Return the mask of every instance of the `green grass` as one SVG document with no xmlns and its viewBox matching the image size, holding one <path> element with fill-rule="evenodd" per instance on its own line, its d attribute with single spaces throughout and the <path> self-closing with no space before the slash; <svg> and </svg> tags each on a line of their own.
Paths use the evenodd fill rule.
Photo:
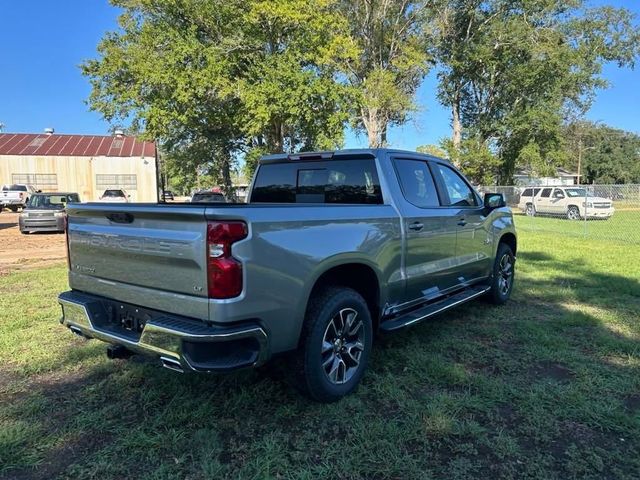
<svg viewBox="0 0 640 480">
<path fill-rule="evenodd" d="M 570 221 L 562 216 L 555 217 L 538 215 L 534 217 L 530 217 L 520 214 L 519 209 L 513 209 L 516 214 L 514 218 L 519 229 L 525 231 L 556 232 L 565 235 L 602 240 L 612 240 L 635 244 L 640 244 L 640 209 L 636 208 L 635 210 L 617 210 L 609 220 Z"/>
<path fill-rule="evenodd" d="M 108 361 L 101 342 L 79 340 L 59 325 L 55 295 L 67 286 L 64 266 L 14 274 L 0 279 L 0 478 L 161 479 L 186 478 L 291 479 L 558 478 L 639 478 L 640 462 L 640 249 L 621 243 L 589 241 L 533 232 L 521 232 L 516 289 L 512 302 L 498 308 L 477 301 L 377 344 L 369 371 L 357 393 L 336 404 L 319 405 L 300 397 L 282 377 L 285 361 L 269 369 L 222 376 L 179 376 L 145 360 Z"/>
</svg>

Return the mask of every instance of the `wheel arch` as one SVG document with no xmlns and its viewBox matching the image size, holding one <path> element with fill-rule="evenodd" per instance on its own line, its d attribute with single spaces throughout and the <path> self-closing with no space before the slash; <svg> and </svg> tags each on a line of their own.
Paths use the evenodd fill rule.
<svg viewBox="0 0 640 480">
<path fill-rule="evenodd" d="M 305 313 L 313 296 L 327 286 L 341 286 L 353 289 L 361 295 L 367 303 L 371 315 L 374 332 L 377 328 L 381 310 L 381 293 L 379 276 L 375 269 L 367 263 L 356 261 L 346 263 L 334 264 L 323 270 L 315 279 L 306 297 L 305 309 Z"/>
<path fill-rule="evenodd" d="M 506 232 L 501 236 L 499 241 L 498 244 L 503 243 L 507 244 L 511 249 L 514 255 L 518 254 L 517 253 L 517 238 L 515 234 L 511 232 Z"/>
</svg>

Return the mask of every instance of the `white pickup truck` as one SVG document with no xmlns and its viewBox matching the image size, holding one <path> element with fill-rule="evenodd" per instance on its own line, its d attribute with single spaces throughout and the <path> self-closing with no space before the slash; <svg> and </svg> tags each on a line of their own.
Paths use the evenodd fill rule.
<svg viewBox="0 0 640 480">
<path fill-rule="evenodd" d="M 39 191 L 31 185 L 19 184 L 10 184 L 8 185 L 3 185 L 0 194 L 0 211 L 4 208 L 9 208 L 12 212 L 17 212 L 18 208 L 24 208 L 32 194 Z"/>
</svg>

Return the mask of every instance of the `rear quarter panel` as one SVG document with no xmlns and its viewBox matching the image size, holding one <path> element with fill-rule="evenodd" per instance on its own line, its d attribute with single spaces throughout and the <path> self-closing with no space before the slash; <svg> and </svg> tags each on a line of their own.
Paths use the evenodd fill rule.
<svg viewBox="0 0 640 480">
<path fill-rule="evenodd" d="M 255 318 L 261 322 L 270 336 L 271 350 L 276 353 L 296 348 L 308 299 L 316 280 L 332 267 L 347 263 L 360 263 L 370 266 L 379 278 L 381 302 L 404 287 L 401 271 L 401 239 L 400 220 L 392 207 L 387 205 L 255 205 L 222 210 L 213 207 L 206 210 L 208 220 L 232 219 L 245 221 L 249 226 L 249 237 L 233 245 L 233 256 L 242 262 L 244 267 L 244 288 L 241 297 L 228 300 L 210 300 L 210 320 L 214 322 L 232 322 Z"/>
</svg>

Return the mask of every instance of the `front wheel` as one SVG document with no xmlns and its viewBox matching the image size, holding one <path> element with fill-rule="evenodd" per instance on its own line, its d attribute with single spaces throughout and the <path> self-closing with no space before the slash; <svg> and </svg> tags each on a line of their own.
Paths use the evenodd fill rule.
<svg viewBox="0 0 640 480">
<path fill-rule="evenodd" d="M 570 206 L 567 211 L 567 218 L 570 220 L 580 220 L 581 218 L 580 212 L 577 206 Z"/>
<path fill-rule="evenodd" d="M 491 288 L 488 294 L 488 300 L 497 305 L 501 305 L 507 302 L 511 295 L 513 287 L 515 274 L 515 257 L 510 246 L 505 243 L 500 243 L 498 248 L 496 257 L 494 262 L 493 273 L 491 283 Z"/>
<path fill-rule="evenodd" d="M 296 354 L 296 370 L 297 380 L 296 385 L 312 398 L 321 402 L 333 402 L 350 393 L 356 388 L 362 378 L 367 367 L 372 347 L 373 334 L 371 316 L 366 302 L 360 294 L 350 288 L 342 287 L 329 287 L 313 297 L 308 308 L 302 333 L 300 347 Z"/>
</svg>

